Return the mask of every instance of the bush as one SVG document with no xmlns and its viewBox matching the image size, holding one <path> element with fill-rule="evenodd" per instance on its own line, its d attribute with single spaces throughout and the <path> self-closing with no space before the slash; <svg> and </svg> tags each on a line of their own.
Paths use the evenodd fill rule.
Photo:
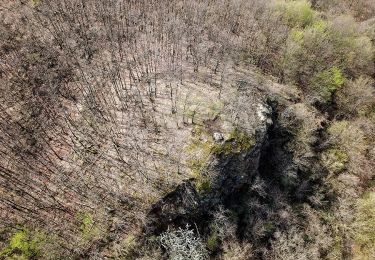
<svg viewBox="0 0 375 260">
<path fill-rule="evenodd" d="M 330 173 L 339 173 L 346 169 L 346 165 L 348 161 L 348 156 L 345 151 L 335 148 L 331 148 L 333 149 L 329 149 L 323 153 L 322 158 L 323 165 L 327 168 Z"/>
<path fill-rule="evenodd" d="M 199 236 L 195 235 L 193 230 L 189 229 L 189 226 L 187 226 L 184 229 L 180 228 L 174 231 L 169 230 L 160 235 L 160 241 L 162 246 L 166 249 L 169 259 L 178 260 L 192 259 L 193 260 L 203 260 L 207 259 L 208 254 L 206 249 L 204 245 Z"/>
<path fill-rule="evenodd" d="M 294 27 L 298 26 L 299 27 L 305 27 L 311 24 L 313 20 L 315 15 L 315 11 L 311 8 L 311 3 L 306 0 L 297 0 L 295 1 L 281 1 L 277 2 L 276 6 L 277 10 L 281 13 L 285 21 L 289 26 Z"/>
<path fill-rule="evenodd" d="M 332 147 L 341 151 L 347 155 L 348 159 L 347 168 L 348 172 L 357 176 L 360 177 L 363 182 L 367 182 L 373 175 L 374 161 L 369 154 L 370 148 L 372 147 L 369 138 L 373 138 L 372 135 L 373 128 L 368 126 L 368 121 L 357 120 L 353 122 L 349 121 L 342 121 L 334 122 L 328 129 L 328 133 L 330 137 Z M 366 128 L 370 128 L 367 131 Z"/>
<path fill-rule="evenodd" d="M 313 97 L 317 97 L 324 102 L 330 101 L 332 93 L 341 87 L 344 82 L 344 78 L 354 78 L 363 75 L 372 75 L 374 71 L 373 61 L 374 59 L 374 49 L 370 38 L 360 32 L 359 26 L 351 16 L 341 16 L 329 21 L 319 19 L 315 19 L 308 25 L 304 27 L 291 27 L 284 51 L 282 57 L 281 68 L 286 82 L 300 85 L 306 92 L 306 94 Z"/>
<path fill-rule="evenodd" d="M 77 218 L 80 223 L 80 228 L 81 238 L 82 236 L 83 240 L 88 241 L 95 239 L 99 234 L 99 230 L 95 225 L 94 219 L 93 218 L 91 214 L 87 213 L 79 213 L 77 216 Z"/>
<path fill-rule="evenodd" d="M 319 95 L 319 96 L 323 98 L 323 100 L 327 102 L 331 101 L 332 94 L 338 89 L 341 88 L 345 81 L 345 79 L 340 69 L 336 67 L 332 67 L 332 68 L 323 71 L 316 74 L 312 79 L 311 85 L 312 85 Z"/>
<path fill-rule="evenodd" d="M 328 68 L 327 65 L 327 59 L 333 54 L 333 47 L 330 41 L 328 31 L 328 24 L 320 20 L 305 28 L 295 28 L 290 31 L 282 58 L 282 69 L 284 73 L 285 80 L 289 83 L 297 83 L 307 91 L 312 77 L 318 72 L 323 71 Z"/>
<path fill-rule="evenodd" d="M 373 47 L 370 39 L 364 33 L 360 33 L 359 26 L 351 16 L 339 16 L 332 20 L 329 30 L 330 40 L 334 48 L 333 56 L 334 60 L 334 65 L 341 67 L 345 73 L 350 77 L 357 77 L 361 75 L 370 75 L 374 72 L 373 63 Z"/>
<path fill-rule="evenodd" d="M 325 259 L 325 255 L 329 252 L 333 243 L 330 231 L 320 218 L 320 212 L 314 210 L 305 204 L 302 213 L 305 218 L 305 223 L 304 228 L 300 228 L 292 227 L 284 231 L 278 231 L 274 233 L 274 238 L 271 242 L 271 251 L 268 259 Z"/>
<path fill-rule="evenodd" d="M 45 234 L 36 232 L 31 232 L 27 229 L 20 229 L 12 235 L 10 239 L 9 244 L 3 251 L 0 251 L 0 257 L 9 257 L 11 256 L 17 259 L 28 259 L 40 257 L 41 253 L 41 246 L 45 239 Z"/>
<path fill-rule="evenodd" d="M 254 254 L 252 245 L 248 243 L 240 243 L 236 241 L 228 241 L 224 243 L 223 248 L 223 254 L 222 259 L 225 260 L 245 260 L 252 259 L 252 258 Z"/>
<path fill-rule="evenodd" d="M 349 81 L 344 87 L 337 92 L 336 98 L 336 102 L 341 112 L 349 116 L 361 116 L 370 117 L 373 112 L 373 108 L 375 107 L 375 90 L 371 85 L 375 82 L 371 77 L 362 76 L 357 79 L 353 81 Z"/>
<path fill-rule="evenodd" d="M 356 220 L 354 224 L 354 229 L 355 233 L 354 238 L 355 239 L 354 256 L 355 259 L 375 259 L 375 231 L 374 227 L 375 225 L 375 192 L 371 192 L 366 194 L 363 198 L 359 200 L 358 205 L 358 212 Z"/>
<path fill-rule="evenodd" d="M 210 251 L 214 252 L 215 251 L 219 248 L 220 244 L 220 242 L 218 236 L 214 233 L 212 233 L 209 237 L 208 235 L 207 242 L 207 247 Z"/>
<path fill-rule="evenodd" d="M 323 0 L 314 0 L 314 7 L 327 11 L 332 14 L 342 14 L 344 13 L 352 15 L 358 20 L 362 21 L 373 18 L 375 14 L 375 2 L 372 0 L 335 0 L 331 1 Z"/>
</svg>

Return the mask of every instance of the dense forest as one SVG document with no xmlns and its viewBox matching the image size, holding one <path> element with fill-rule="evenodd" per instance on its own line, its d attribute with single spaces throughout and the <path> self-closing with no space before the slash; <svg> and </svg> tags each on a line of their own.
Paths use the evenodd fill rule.
<svg viewBox="0 0 375 260">
<path fill-rule="evenodd" d="M 0 259 L 162 259 L 185 260 L 221 259 L 225 260 L 270 259 L 295 260 L 334 259 L 375 260 L 375 0 L 32 0 L 0 0 Z"/>
</svg>

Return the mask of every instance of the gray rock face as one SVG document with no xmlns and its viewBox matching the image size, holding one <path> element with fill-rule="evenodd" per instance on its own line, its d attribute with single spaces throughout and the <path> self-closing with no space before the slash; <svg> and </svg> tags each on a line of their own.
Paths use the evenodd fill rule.
<svg viewBox="0 0 375 260">
<path fill-rule="evenodd" d="M 224 135 L 221 133 L 216 132 L 214 133 L 213 134 L 213 138 L 215 142 L 220 142 L 224 140 Z"/>
<path fill-rule="evenodd" d="M 221 154 L 213 157 L 211 162 L 209 164 L 208 170 L 208 175 L 211 176 L 211 190 L 207 195 L 211 201 L 216 201 L 225 200 L 225 198 L 241 190 L 246 185 L 250 184 L 254 176 L 258 173 L 260 156 L 264 145 L 267 141 L 269 128 L 272 124 L 272 108 L 265 103 L 258 103 L 259 110 L 249 112 L 253 114 L 254 113 L 262 115 L 255 121 L 247 122 L 248 128 L 250 133 L 247 134 L 251 135 L 251 131 L 255 131 L 255 138 L 256 136 L 255 144 L 249 148 L 237 153 Z M 252 128 L 249 127 L 251 124 Z"/>
<path fill-rule="evenodd" d="M 186 226 L 186 224 L 191 224 L 202 221 L 202 217 L 204 213 L 201 200 L 195 188 L 192 180 L 187 180 L 178 186 L 174 191 L 170 193 L 154 205 L 148 215 L 148 222 L 146 228 L 146 232 L 150 234 L 159 234 L 168 229 L 169 226 Z"/>
</svg>

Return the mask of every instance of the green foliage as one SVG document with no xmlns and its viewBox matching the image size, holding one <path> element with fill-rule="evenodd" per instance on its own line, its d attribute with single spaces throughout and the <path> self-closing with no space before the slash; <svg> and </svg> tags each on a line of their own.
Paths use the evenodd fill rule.
<svg viewBox="0 0 375 260">
<path fill-rule="evenodd" d="M 331 99 L 331 95 L 344 84 L 345 80 L 341 70 L 340 69 L 336 67 L 332 67 L 332 68 L 323 71 L 316 74 L 316 76 L 312 79 L 312 83 L 311 84 L 316 87 L 315 88 L 323 99 L 326 101 L 330 101 Z"/>
<path fill-rule="evenodd" d="M 294 27 L 298 26 L 299 27 L 305 27 L 311 24 L 313 21 L 315 15 L 315 11 L 311 8 L 311 3 L 310 3 L 306 0 L 297 0 L 295 1 L 281 1 L 277 2 L 276 8 L 282 15 L 285 21 L 289 26 Z"/>
<path fill-rule="evenodd" d="M 125 258 L 126 259 L 134 259 L 130 256 L 132 256 L 132 253 L 134 253 L 134 249 L 135 249 L 137 245 L 137 241 L 135 236 L 131 234 L 121 241 L 121 250 L 122 254 Z M 152 236 L 148 239 L 150 244 L 151 243 L 156 242 L 157 238 L 156 236 Z"/>
<path fill-rule="evenodd" d="M 299 44 L 302 44 L 303 43 L 304 31 L 300 29 L 292 29 L 290 33 L 290 36 L 291 40 Z"/>
<path fill-rule="evenodd" d="M 30 0 L 31 4 L 32 7 L 36 7 L 40 5 L 42 1 L 43 0 Z"/>
<path fill-rule="evenodd" d="M 95 225 L 92 215 L 88 213 L 79 213 L 77 217 L 79 222 L 80 222 L 80 230 L 82 238 L 86 240 L 90 240 L 94 238 L 98 235 L 99 231 L 97 227 Z"/>
<path fill-rule="evenodd" d="M 216 233 L 212 233 L 208 236 L 207 241 L 207 248 L 211 251 L 216 251 L 218 249 L 220 242 L 219 244 L 219 239 Z"/>
<path fill-rule="evenodd" d="M 366 77 L 362 76 L 352 81 L 349 81 L 344 87 L 337 92 L 335 101 L 339 109 L 344 113 L 350 116 L 359 116 L 371 118 L 373 113 L 375 112 L 375 90 L 372 85 L 373 85 L 374 81 L 371 77 Z"/>
<path fill-rule="evenodd" d="M 330 101 L 332 94 L 344 84 L 346 78 L 358 77 L 362 75 L 372 75 L 374 71 L 374 66 L 372 65 L 374 58 L 374 50 L 373 45 L 369 37 L 360 33 L 356 23 L 351 17 L 343 16 L 331 20 L 315 19 L 305 27 L 290 25 L 290 29 L 281 61 L 276 61 L 279 65 L 287 82 L 300 85 L 310 96 L 318 97 L 325 102 Z"/>
<path fill-rule="evenodd" d="M 352 42 L 351 49 L 347 52 L 347 56 L 345 65 L 349 73 L 353 76 L 359 76 L 363 74 L 366 75 L 371 75 L 374 71 L 374 67 L 373 65 L 375 49 L 374 48 L 370 38 L 366 36 L 361 36 L 353 39 L 353 44 Z"/>
<path fill-rule="evenodd" d="M 365 116 L 373 120 L 374 124 L 375 122 L 375 104 L 373 105 L 372 105 L 366 109 L 361 111 L 360 114 L 361 115 Z"/>
<path fill-rule="evenodd" d="M 190 169 L 191 173 L 196 180 L 196 188 L 200 191 L 209 191 L 211 188 L 211 182 L 209 177 L 205 175 L 204 169 L 205 171 L 206 164 L 212 154 L 222 154 L 226 155 L 230 154 L 234 154 L 249 150 L 255 143 L 254 139 L 244 132 L 236 128 L 229 134 L 229 139 L 222 143 L 215 143 L 209 133 L 202 126 L 196 126 L 193 130 L 193 135 L 187 149 L 189 156 L 186 162 L 189 169 Z"/>
<path fill-rule="evenodd" d="M 373 46 L 370 39 L 364 34 L 360 33 L 358 25 L 352 17 L 348 16 L 341 16 L 334 19 L 333 20 L 329 29 L 329 37 L 333 50 L 332 54 L 335 59 L 334 61 L 336 65 L 343 69 L 343 71 L 351 77 L 357 77 L 361 75 L 371 75 L 374 71 L 373 65 L 372 65 L 374 54 Z"/>
<path fill-rule="evenodd" d="M 209 159 L 212 150 L 214 146 L 214 143 L 208 132 L 202 126 L 196 126 L 193 130 L 193 135 L 187 148 L 187 152 L 189 156 L 187 160 L 187 165 L 191 173 L 196 180 L 196 187 L 198 191 L 206 191 L 210 190 L 211 184 L 210 179 L 204 175 L 204 171 L 206 163 Z"/>
<path fill-rule="evenodd" d="M 323 163 L 326 167 L 330 173 L 339 173 L 346 169 L 346 163 L 347 165 L 349 159 L 347 153 L 344 151 L 336 148 L 333 148 L 329 149 L 323 153 L 322 158 Z"/>
<path fill-rule="evenodd" d="M 199 192 L 206 192 L 211 190 L 211 179 L 210 181 L 209 177 L 204 176 L 201 174 L 200 174 L 197 179 L 196 182 L 196 187 Z"/>
<path fill-rule="evenodd" d="M 364 155 L 368 149 L 368 142 L 364 133 L 358 125 L 350 121 L 339 121 L 335 122 L 328 128 L 328 132 L 333 140 L 334 145 L 340 149 L 340 150 L 344 149 L 348 154 L 349 158 L 356 153 Z M 354 157 L 352 162 L 356 161 Z"/>
<path fill-rule="evenodd" d="M 375 202 L 375 192 L 371 192 L 366 194 L 363 198 L 359 200 L 358 205 L 358 212 L 356 220 L 354 226 L 355 236 L 354 234 L 356 248 L 354 249 L 356 255 L 362 256 L 357 259 L 370 259 L 370 257 L 375 255 Z"/>
<path fill-rule="evenodd" d="M 25 228 L 24 228 L 14 233 L 10 239 L 9 244 L 4 250 L 0 252 L 0 257 L 6 257 L 4 256 L 11 257 L 9 256 L 15 257 L 18 259 L 25 259 L 36 258 L 40 256 L 41 252 L 41 246 L 45 241 L 46 237 L 43 233 L 39 232 L 32 232 Z"/>
<path fill-rule="evenodd" d="M 283 70 L 285 77 L 288 82 L 302 84 L 302 87 L 308 87 L 309 82 L 316 72 L 325 70 L 327 66 L 325 56 L 329 56 L 331 49 L 329 45 L 329 38 L 327 34 L 327 30 L 328 24 L 320 20 L 305 28 L 294 28 L 290 31 L 286 42 L 286 46 L 282 55 L 281 68 Z"/>
<path fill-rule="evenodd" d="M 315 21 L 314 22 L 311 26 L 312 29 L 319 32 L 323 33 L 326 32 L 329 27 L 328 22 L 321 19 Z"/>
<path fill-rule="evenodd" d="M 246 151 L 247 151 L 255 144 L 255 140 L 248 135 L 248 134 L 243 131 L 242 131 L 237 128 L 235 128 L 230 134 L 228 140 L 227 140 L 222 144 L 216 144 L 213 148 L 213 152 L 216 154 L 223 154 L 227 155 L 233 153 L 240 153 Z"/>
</svg>

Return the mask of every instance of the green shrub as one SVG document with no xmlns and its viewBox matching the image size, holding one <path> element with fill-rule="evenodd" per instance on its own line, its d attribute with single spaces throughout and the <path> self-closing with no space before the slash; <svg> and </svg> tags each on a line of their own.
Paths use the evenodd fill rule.
<svg viewBox="0 0 375 260">
<path fill-rule="evenodd" d="M 288 83 L 297 84 L 305 90 L 309 96 L 318 97 L 325 102 L 330 101 L 332 94 L 344 84 L 346 78 L 354 78 L 363 75 L 372 75 L 374 72 L 373 59 L 374 61 L 374 49 L 370 37 L 360 33 L 358 26 L 354 20 L 348 16 L 341 16 L 332 20 L 314 19 L 311 23 L 304 27 L 299 26 L 291 28 L 282 56 L 281 61 L 276 61 L 280 66 L 284 80 Z"/>
<path fill-rule="evenodd" d="M 18 259 L 28 259 L 40 257 L 41 253 L 41 247 L 45 240 L 45 234 L 38 232 L 30 232 L 27 228 L 23 228 L 14 233 L 10 239 L 9 244 L 4 250 L 0 252 L 0 257 L 11 257 L 9 256 L 15 257 Z"/>
<path fill-rule="evenodd" d="M 31 5 L 32 7 L 36 7 L 40 5 L 42 1 L 43 0 L 31 0 Z"/>
<path fill-rule="evenodd" d="M 326 167 L 330 173 L 339 173 L 346 169 L 346 163 L 347 165 L 349 159 L 347 153 L 344 151 L 336 148 L 333 148 L 329 149 L 323 153 L 322 158 L 323 163 Z"/>
<path fill-rule="evenodd" d="M 359 119 L 355 121 L 345 121 L 345 120 L 333 122 L 327 131 L 330 137 L 331 143 L 333 147 L 342 151 L 345 151 L 348 157 L 348 161 L 346 165 L 348 173 L 352 174 L 361 178 L 363 182 L 373 177 L 373 165 L 372 156 L 368 153 L 373 147 L 369 139 L 371 136 L 373 131 L 371 128 L 367 130 L 369 121 Z"/>
<path fill-rule="evenodd" d="M 331 101 L 331 97 L 334 92 L 338 89 L 341 88 L 345 81 L 345 79 L 340 69 L 336 67 L 332 67 L 332 68 L 323 71 L 316 74 L 313 78 L 311 84 L 318 93 L 325 101 Z"/>
<path fill-rule="evenodd" d="M 350 16 L 340 16 L 332 20 L 329 30 L 330 41 L 333 47 L 333 63 L 343 69 L 344 72 L 351 77 L 357 77 L 361 75 L 371 75 L 374 71 L 373 63 L 374 51 L 372 43 L 370 38 L 366 36 L 366 34 L 361 33 L 358 25 L 354 19 Z"/>
<path fill-rule="evenodd" d="M 336 99 L 336 103 L 339 109 L 344 113 L 349 116 L 358 116 L 371 117 L 371 115 L 374 111 L 375 105 L 375 90 L 373 87 L 374 80 L 370 77 L 361 76 L 355 80 L 349 82 L 341 89 L 337 92 Z"/>
<path fill-rule="evenodd" d="M 91 240 L 97 236 L 99 232 L 98 228 L 95 225 L 92 215 L 88 213 L 79 213 L 77 216 L 78 220 L 80 223 L 80 229 L 81 235 L 84 240 Z"/>
<path fill-rule="evenodd" d="M 282 57 L 281 68 L 283 72 L 285 79 L 288 83 L 297 84 L 306 89 L 308 88 L 312 77 L 319 71 L 327 70 L 327 64 L 326 57 L 332 56 L 332 47 L 327 33 L 328 23 L 327 23 L 320 20 L 305 28 L 294 28 L 290 31 Z"/>
<path fill-rule="evenodd" d="M 126 256 L 130 256 L 136 247 L 137 245 L 137 241 L 135 236 L 131 234 L 126 237 L 126 238 L 121 241 L 121 250 L 125 257 L 125 259 L 128 259 L 130 257 L 126 258 Z M 157 238 L 155 237 L 151 237 L 150 240 Z"/>
<path fill-rule="evenodd" d="M 216 251 L 218 249 L 219 245 L 219 239 L 217 235 L 215 234 L 217 233 L 212 233 L 212 234 L 208 236 L 207 241 L 207 248 L 211 251 Z"/>
<path fill-rule="evenodd" d="M 345 67 L 347 71 L 351 76 L 356 77 L 362 75 L 372 75 L 374 72 L 374 68 L 373 64 L 374 58 L 374 51 L 373 45 L 370 38 L 366 36 L 361 36 L 353 39 L 353 44 L 352 42 L 351 48 L 347 53 L 346 58 Z"/>
<path fill-rule="evenodd" d="M 311 28 L 315 30 L 316 31 L 323 33 L 326 32 L 329 27 L 329 25 L 327 21 L 320 19 L 315 21 L 314 22 L 311 26 Z"/>
<path fill-rule="evenodd" d="M 375 192 L 371 192 L 366 194 L 363 198 L 359 200 L 358 205 L 358 211 L 356 220 L 354 224 L 354 230 L 355 234 L 354 237 L 355 241 L 355 245 L 354 249 L 355 259 L 372 259 L 375 255 L 375 201 Z"/>
<path fill-rule="evenodd" d="M 289 26 L 294 27 L 296 26 L 301 27 L 305 27 L 311 24 L 313 21 L 315 15 L 315 11 L 311 8 L 311 3 L 310 3 L 306 0 L 297 0 L 295 1 L 278 1 L 276 5 L 276 9 L 281 13 L 285 21 Z"/>
</svg>

